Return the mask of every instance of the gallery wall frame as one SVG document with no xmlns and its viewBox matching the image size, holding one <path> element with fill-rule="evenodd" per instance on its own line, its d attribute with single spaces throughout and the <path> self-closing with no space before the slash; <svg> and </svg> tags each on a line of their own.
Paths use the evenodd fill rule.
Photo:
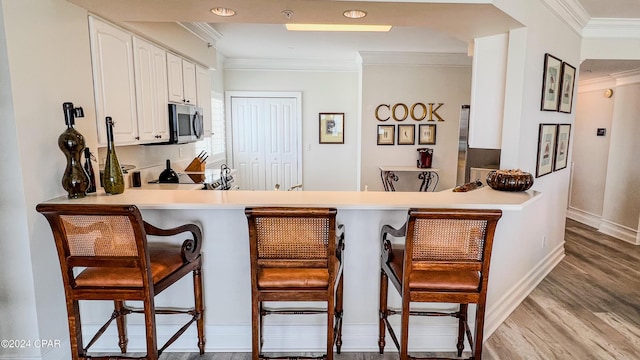
<svg viewBox="0 0 640 360">
<path fill-rule="evenodd" d="M 560 87 L 560 96 L 558 108 L 559 112 L 567 113 L 571 113 L 575 81 L 576 68 L 565 62 L 563 62 L 562 67 L 562 79 Z"/>
<path fill-rule="evenodd" d="M 557 124 L 557 131 L 555 151 L 554 158 L 554 171 L 563 169 L 567 167 L 568 155 L 570 140 L 571 124 Z"/>
<path fill-rule="evenodd" d="M 555 124 L 540 124 L 539 129 L 536 170 L 536 177 L 540 177 L 552 172 L 554 167 L 554 159 L 556 142 L 556 138 L 558 126 Z"/>
<path fill-rule="evenodd" d="M 319 144 L 344 144 L 344 132 L 345 118 L 344 113 L 319 113 Z"/>
<path fill-rule="evenodd" d="M 377 145 L 395 145 L 395 125 L 377 125 Z"/>
<path fill-rule="evenodd" d="M 418 141 L 419 145 L 436 145 L 436 124 L 420 124 L 419 127 L 419 136 L 418 134 L 419 139 Z"/>
<path fill-rule="evenodd" d="M 415 125 L 398 125 L 397 144 L 400 145 L 415 145 Z"/>
<path fill-rule="evenodd" d="M 562 60 L 546 52 L 544 60 L 543 82 L 541 100 L 541 110 L 546 111 L 558 111 L 559 100 L 560 96 L 560 87 L 562 67 Z"/>
</svg>

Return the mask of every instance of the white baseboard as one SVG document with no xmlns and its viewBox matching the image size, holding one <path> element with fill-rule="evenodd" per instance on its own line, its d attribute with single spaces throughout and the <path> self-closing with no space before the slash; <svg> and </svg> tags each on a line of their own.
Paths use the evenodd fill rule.
<svg viewBox="0 0 640 360">
<path fill-rule="evenodd" d="M 567 213 L 567 217 L 586 225 L 596 228 L 600 232 L 626 242 L 636 245 L 640 245 L 640 232 L 637 230 L 609 221 L 596 214 L 589 213 L 579 209 L 569 207 Z"/>
<path fill-rule="evenodd" d="M 487 309 L 485 324 L 484 338 L 487 339 L 508 317 L 517 307 L 535 288 L 555 267 L 565 256 L 564 247 L 564 241 L 555 248 L 533 269 L 514 287 L 492 306 Z"/>
<path fill-rule="evenodd" d="M 601 216 L 580 210 L 575 208 L 569 207 L 567 211 L 567 216 L 568 218 L 579 222 L 597 229 L 600 227 L 601 221 Z"/>
<path fill-rule="evenodd" d="M 640 240 L 638 231 L 603 219 L 599 228 L 598 227 L 598 231 L 629 243 L 636 245 L 640 245 Z"/>
</svg>

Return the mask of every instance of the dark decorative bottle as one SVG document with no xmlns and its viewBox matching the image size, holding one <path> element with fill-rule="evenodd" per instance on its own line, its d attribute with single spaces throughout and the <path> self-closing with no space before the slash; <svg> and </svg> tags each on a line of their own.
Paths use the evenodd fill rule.
<svg viewBox="0 0 640 360">
<path fill-rule="evenodd" d="M 85 146 L 84 136 L 74 129 L 75 117 L 83 117 L 83 111 L 81 107 L 75 108 L 72 102 L 64 102 L 63 109 L 67 129 L 58 137 L 58 145 L 66 157 L 67 165 L 61 181 L 63 187 L 68 193 L 68 198 L 81 198 L 85 197 L 89 184 L 89 178 L 82 165 L 81 160 L 82 153 Z"/>
<path fill-rule="evenodd" d="M 93 169 L 91 157 L 92 155 L 89 148 L 85 148 L 84 151 L 85 159 L 84 168 L 89 178 L 89 186 L 87 190 L 87 193 L 91 193 L 96 192 L 96 185 L 95 174 Z"/>
<path fill-rule="evenodd" d="M 124 179 L 121 167 L 115 152 L 115 149 L 113 133 L 113 121 L 111 117 L 106 117 L 107 148 L 105 167 L 103 175 L 103 185 L 106 193 L 114 195 L 124 193 Z"/>
</svg>

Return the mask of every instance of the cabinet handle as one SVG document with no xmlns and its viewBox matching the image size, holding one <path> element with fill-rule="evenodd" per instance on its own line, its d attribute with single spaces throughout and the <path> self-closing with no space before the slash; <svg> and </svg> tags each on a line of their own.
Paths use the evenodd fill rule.
<svg viewBox="0 0 640 360">
<path fill-rule="evenodd" d="M 162 137 L 162 135 L 158 135 L 158 138 L 161 139 Z"/>
<path fill-rule="evenodd" d="M 139 140 L 140 138 L 141 137 L 137 136 L 136 135 L 135 140 Z"/>
</svg>

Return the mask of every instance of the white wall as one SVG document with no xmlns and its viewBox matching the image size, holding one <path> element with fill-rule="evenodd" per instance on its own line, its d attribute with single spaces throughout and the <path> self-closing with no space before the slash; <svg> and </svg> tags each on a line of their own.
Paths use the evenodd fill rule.
<svg viewBox="0 0 640 360">
<path fill-rule="evenodd" d="M 19 339 L 38 338 L 37 316 L 33 283 L 33 271 L 31 266 L 27 212 L 24 195 L 23 176 L 18 143 L 16 116 L 11 91 L 12 84 L 5 38 L 0 36 L 0 120 L 3 130 L 0 134 L 0 161 L 7 170 L 1 173 L 0 179 L 5 185 L 0 193 L 0 226 L 3 230 L 2 242 L 0 240 L 0 253 L 2 257 L 0 264 L 0 317 L 2 321 L 0 327 L 0 339 L 15 338 Z M 34 356 L 38 354 L 38 350 L 34 348 L 24 350 L 3 348 L 2 353 L 11 356 Z M 0 6 L 0 33 L 4 33 L 5 27 L 3 8 Z M 19 318 L 11 315 L 17 313 L 22 315 Z"/>
<path fill-rule="evenodd" d="M 573 144 L 572 175 L 569 210 L 578 213 L 572 217 L 597 228 L 602 213 L 607 172 L 607 168 L 611 138 L 613 106 L 617 95 L 611 98 L 605 98 L 604 93 L 605 89 L 615 87 L 615 82 L 611 79 L 607 81 L 588 84 L 581 82 L 577 88 L 576 101 L 576 119 L 573 131 L 573 136 L 570 140 Z M 606 128 L 606 136 L 596 136 L 597 128 Z"/>
<path fill-rule="evenodd" d="M 302 142 L 303 184 L 305 190 L 357 190 L 357 165 L 358 87 L 358 71 L 299 71 L 243 70 L 224 69 L 225 91 L 302 91 Z M 319 144 L 319 112 L 345 112 L 345 144 Z"/>
<path fill-rule="evenodd" d="M 402 55 L 396 54 L 385 59 L 378 57 L 369 61 L 365 55 L 363 64 L 362 101 L 362 138 L 361 191 L 366 186 L 371 190 L 382 190 L 379 167 L 385 165 L 415 166 L 418 157 L 417 148 L 430 148 L 434 150 L 433 154 L 432 167 L 440 169 L 440 179 L 437 190 L 453 188 L 456 183 L 460 110 L 462 105 L 469 104 L 471 87 L 471 59 L 464 54 L 450 55 L 452 63 L 431 62 L 431 57 L 425 54 L 425 58 L 414 59 L 413 63 L 393 63 L 392 59 Z M 397 137 L 394 145 L 377 145 L 377 125 L 396 125 L 396 133 L 398 124 L 415 125 L 416 136 L 420 124 L 436 124 L 436 145 L 419 145 L 416 137 L 415 145 L 397 145 Z M 387 121 L 376 120 L 375 110 L 381 103 L 392 106 L 398 103 L 404 104 L 409 108 L 416 103 L 445 103 L 437 112 L 445 121 L 428 121 L 428 117 L 421 121 L 413 120 L 410 115 L 405 121 L 396 121 L 392 118 Z M 396 189 L 400 191 L 417 191 L 420 184 L 415 174 L 400 174 Z M 381 118 L 386 118 L 391 113 L 387 109 L 381 113 Z M 397 118 L 402 116 L 404 110 L 398 110 Z"/>
<path fill-rule="evenodd" d="M 3 134 L 14 139 L 2 143 L 3 153 L 10 154 L 6 169 L 12 178 L 2 189 L 3 198 L 12 200 L 9 215 L 3 221 L 10 221 L 9 231 L 3 234 L 2 241 L 9 251 L 3 253 L 2 273 L 10 276 L 11 281 L 1 292 L 9 295 L 10 302 L 2 305 L 2 338 L 45 339 L 61 339 L 64 350 L 68 349 L 68 335 L 63 291 L 57 256 L 50 228 L 43 217 L 35 212 L 36 203 L 49 198 L 66 194 L 60 183 L 66 164 L 65 156 L 57 147 L 57 137 L 65 128 L 61 103 L 68 101 L 84 108 L 86 117 L 77 120 L 77 129 L 86 136 L 88 145 L 95 148 L 96 138 L 92 81 L 86 11 L 63 0 L 27 0 L 23 1 L 2 1 L 10 79 L 11 95 L 3 94 L 3 110 L 9 117 L 2 122 L 13 122 L 15 131 Z M 34 352 L 42 352 L 44 357 L 58 349 L 2 349 L 1 358 L 29 357 Z M 37 314 L 37 325 L 33 322 Z"/>
</svg>

